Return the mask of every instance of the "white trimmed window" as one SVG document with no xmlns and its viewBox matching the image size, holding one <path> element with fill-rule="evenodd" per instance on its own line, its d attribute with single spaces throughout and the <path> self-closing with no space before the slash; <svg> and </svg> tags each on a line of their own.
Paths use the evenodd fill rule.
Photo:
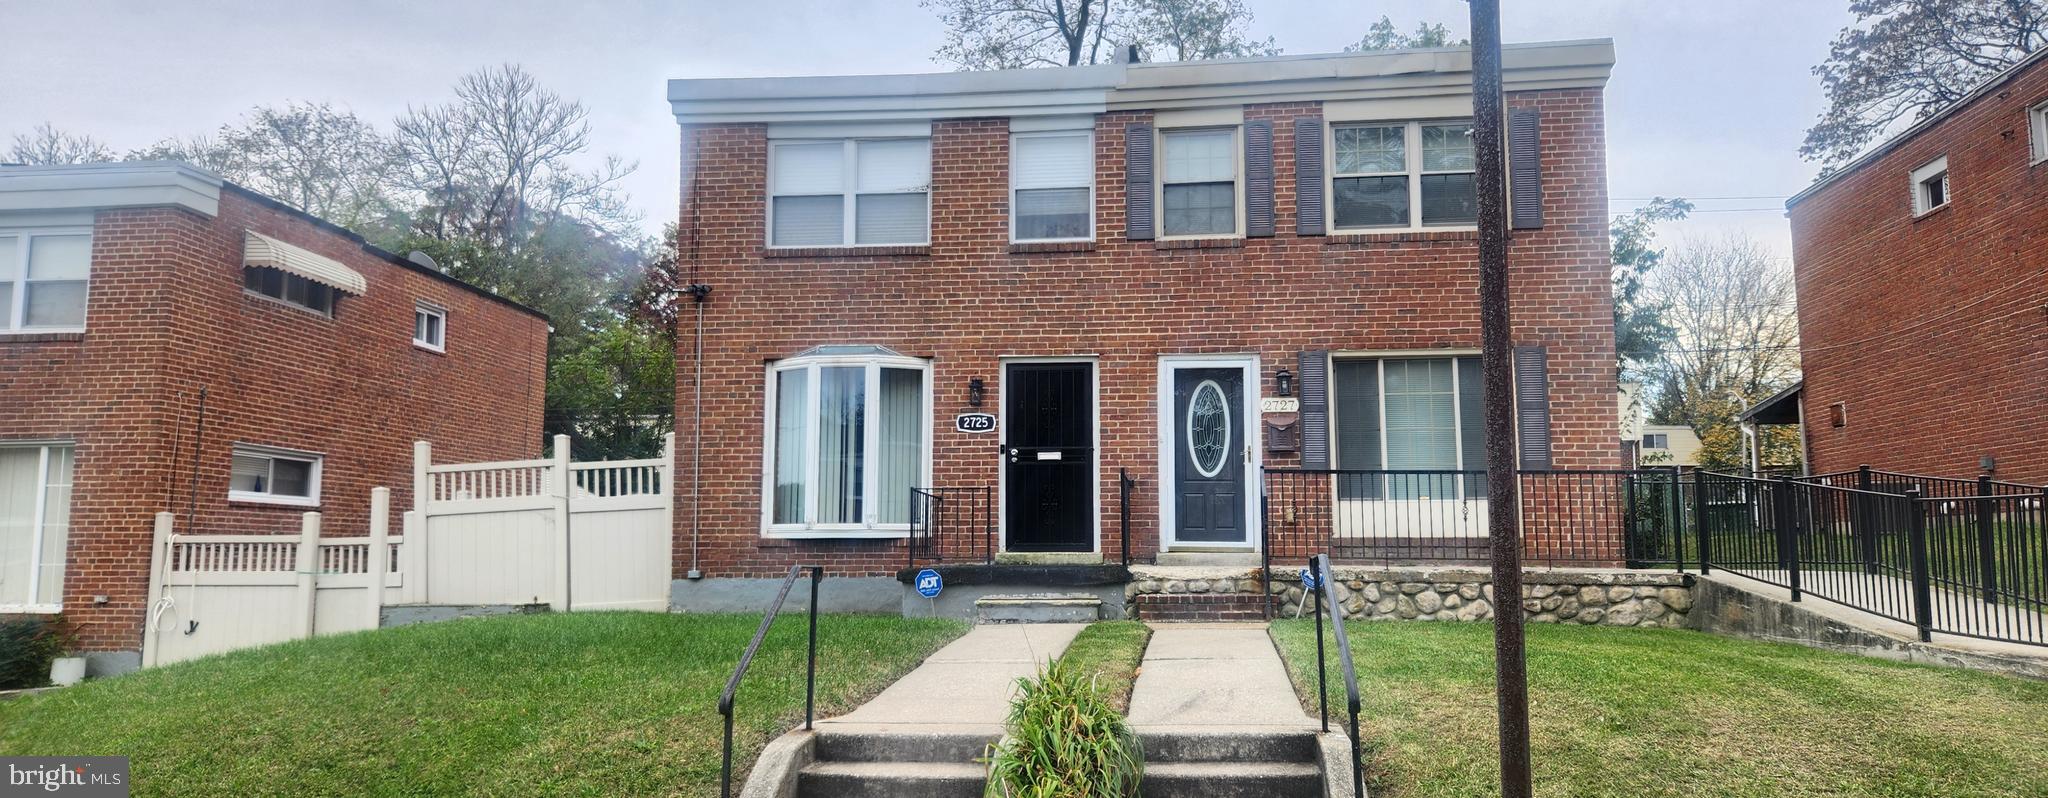
<svg viewBox="0 0 2048 798">
<path fill-rule="evenodd" d="M 237 444 L 233 448 L 229 490 L 229 500 L 317 507 L 319 503 L 322 457 L 317 454 L 260 446 Z"/>
<path fill-rule="evenodd" d="M 10 230 L 0 229 L 0 331 L 55 332 L 79 332 L 84 330 L 92 241 L 89 229 Z"/>
<path fill-rule="evenodd" d="M 446 310 L 425 302 L 416 303 L 413 342 L 418 347 L 437 352 L 445 352 Z"/>
<path fill-rule="evenodd" d="M 1669 441 L 1668 434 L 1660 433 L 1647 433 L 1642 436 L 1642 444 L 1643 448 L 1661 450 L 1669 448 Z"/>
<path fill-rule="evenodd" d="M 765 527 L 771 536 L 814 537 L 902 537 L 908 532 L 910 490 L 929 485 L 931 399 L 929 362 L 877 347 L 827 346 L 770 365 L 767 376 Z"/>
<path fill-rule="evenodd" d="M 69 443 L 35 444 L 0 443 L 0 613 L 23 612 L 56 612 L 61 609 L 69 526 L 74 450 Z"/>
<path fill-rule="evenodd" d="M 1920 216 L 1947 205 L 1951 197 L 1948 164 L 1944 155 L 1913 171 L 1911 176 L 1914 215 Z"/>
<path fill-rule="evenodd" d="M 929 243 L 930 146 L 929 138 L 906 138 L 774 142 L 770 149 L 769 245 L 779 247 L 918 245 Z"/>
<path fill-rule="evenodd" d="M 2032 143 L 2032 162 L 2037 164 L 2048 160 L 2048 100 L 2029 108 L 2028 117 Z"/>
<path fill-rule="evenodd" d="M 1476 169 L 1470 121 L 1339 124 L 1332 126 L 1330 214 L 1336 230 L 1409 229 L 1476 226 Z"/>
<path fill-rule="evenodd" d="M 1011 142 L 1012 218 L 1012 240 L 1019 242 L 1058 241 L 1084 241 L 1093 239 L 1093 196 L 1094 158 L 1092 133 L 1086 130 L 1013 134 Z"/>
<path fill-rule="evenodd" d="M 1239 233 L 1238 212 L 1239 170 L 1236 128 L 1222 129 L 1168 130 L 1161 132 L 1159 154 L 1161 232 L 1166 237 L 1234 236 Z"/>
<path fill-rule="evenodd" d="M 1448 499 L 1485 497 L 1484 478 L 1458 472 L 1484 469 L 1483 388 L 1478 356 L 1446 356 L 1434 357 L 1370 358 L 1339 358 L 1332 361 L 1330 393 L 1338 469 L 1398 474 L 1347 476 L 1339 481 L 1341 499 Z"/>
</svg>

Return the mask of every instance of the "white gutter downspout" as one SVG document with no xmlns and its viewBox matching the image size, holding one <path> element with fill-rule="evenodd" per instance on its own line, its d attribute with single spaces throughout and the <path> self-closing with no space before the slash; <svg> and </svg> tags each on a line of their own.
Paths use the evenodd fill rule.
<svg viewBox="0 0 2048 798">
<path fill-rule="evenodd" d="M 1750 477 L 1756 477 L 1759 472 L 1759 454 L 1758 449 L 1759 443 L 1757 431 L 1750 421 L 1741 421 L 1738 426 L 1746 442 L 1748 465 Z"/>
</svg>

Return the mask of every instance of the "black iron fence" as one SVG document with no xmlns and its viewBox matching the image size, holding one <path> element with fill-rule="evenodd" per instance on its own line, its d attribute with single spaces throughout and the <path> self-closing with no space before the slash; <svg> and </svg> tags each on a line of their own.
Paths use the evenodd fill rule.
<svg viewBox="0 0 2048 798">
<path fill-rule="evenodd" d="M 754 659 L 799 576 L 808 573 L 809 581 L 807 620 L 808 626 L 806 655 L 804 729 L 811 730 L 814 724 L 818 602 L 824 571 L 822 566 L 792 565 L 719 697 L 717 709 L 723 721 L 720 780 L 720 796 L 728 798 L 732 795 L 733 736 L 735 704 L 738 691 Z"/>
<path fill-rule="evenodd" d="M 1701 570 L 1719 569 L 1788 589 L 1794 602 L 1811 596 L 1915 626 L 1924 641 L 1934 632 L 2048 646 L 2048 503 L 2048 489 L 1980 478 L 1975 481 L 1863 470 L 1801 478 L 1764 479 L 1701 472 L 1693 498 Z"/>
<path fill-rule="evenodd" d="M 1419 563 L 1485 563 L 1489 558 L 1487 484 L 1485 471 L 1267 469 L 1265 473 L 1263 544 L 1272 559 L 1295 559 L 1323 553 L 1340 562 Z M 1686 558 L 1686 501 L 1690 478 L 1675 468 L 1617 470 L 1533 470 L 1518 472 L 1525 560 L 1540 565 L 1616 565 L 1617 555 L 1632 567 L 1682 567 Z"/>
<path fill-rule="evenodd" d="M 909 533 L 907 543 L 907 565 L 914 568 L 920 562 L 993 563 L 996 552 L 995 529 L 992 509 L 994 492 L 992 486 L 911 488 L 909 492 Z"/>
</svg>

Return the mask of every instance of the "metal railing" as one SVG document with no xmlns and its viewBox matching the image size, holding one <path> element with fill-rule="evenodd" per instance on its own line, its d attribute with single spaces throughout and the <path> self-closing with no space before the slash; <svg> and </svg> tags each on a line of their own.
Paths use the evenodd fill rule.
<svg viewBox="0 0 2048 798">
<path fill-rule="evenodd" d="M 1811 596 L 1914 626 L 1923 642 L 1936 632 L 2035 645 L 2048 645 L 2048 489 L 1993 481 L 1986 476 L 1973 481 L 1863 470 L 1805 478 L 1764 479 L 1702 472 L 1694 498 L 1702 572 L 1718 569 L 1787 589 L 1795 602 Z"/>
<path fill-rule="evenodd" d="M 1341 609 L 1337 604 L 1334 591 L 1327 589 L 1332 583 L 1329 554 L 1318 554 L 1308 559 L 1308 569 L 1315 581 L 1316 605 L 1315 618 L 1317 642 L 1318 698 L 1322 733 L 1329 733 L 1326 679 L 1327 667 L 1323 617 L 1326 611 L 1330 617 L 1345 685 L 1349 718 L 1349 745 L 1352 764 L 1353 796 L 1363 796 L 1362 746 L 1359 728 L 1361 701 L 1357 675 Z"/>
<path fill-rule="evenodd" d="M 730 798 L 732 791 L 731 783 L 733 748 L 734 704 L 737 691 L 746 673 L 799 576 L 808 569 L 810 576 L 804 727 L 807 731 L 813 728 L 817 639 L 817 612 L 820 586 L 824 570 L 822 566 L 793 565 L 736 666 L 719 698 L 718 710 L 723 719 L 723 743 L 721 765 L 721 797 Z"/>
<path fill-rule="evenodd" d="M 1422 470 L 1267 469 L 1261 543 L 1278 560 L 1327 553 L 1337 561 L 1397 563 L 1483 563 L 1489 561 L 1490 541 L 1487 529 L 1486 471 Z M 1526 562 L 1547 565 L 1612 565 L 1620 559 L 1635 567 L 1683 567 L 1686 556 L 1685 477 L 1674 467 L 1619 470 L 1526 470 L 1519 473 Z"/>
<path fill-rule="evenodd" d="M 1128 474 L 1128 468 L 1119 468 L 1119 523 L 1122 565 L 1129 566 L 1133 561 L 1130 545 L 1130 505 L 1132 493 L 1136 489 L 1138 482 Z"/>
<path fill-rule="evenodd" d="M 914 568 L 920 560 L 993 563 L 995 558 L 994 525 L 992 510 L 993 487 L 909 488 L 909 531 L 906 548 L 907 566 Z"/>
</svg>

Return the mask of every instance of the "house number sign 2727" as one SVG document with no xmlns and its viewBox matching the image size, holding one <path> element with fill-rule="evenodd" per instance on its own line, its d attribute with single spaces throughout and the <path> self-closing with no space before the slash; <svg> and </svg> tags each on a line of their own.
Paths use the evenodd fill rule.
<svg viewBox="0 0 2048 798">
<path fill-rule="evenodd" d="M 956 416 L 956 431 L 968 433 L 985 433 L 994 431 L 996 427 L 996 416 L 986 413 L 964 413 Z"/>
</svg>

